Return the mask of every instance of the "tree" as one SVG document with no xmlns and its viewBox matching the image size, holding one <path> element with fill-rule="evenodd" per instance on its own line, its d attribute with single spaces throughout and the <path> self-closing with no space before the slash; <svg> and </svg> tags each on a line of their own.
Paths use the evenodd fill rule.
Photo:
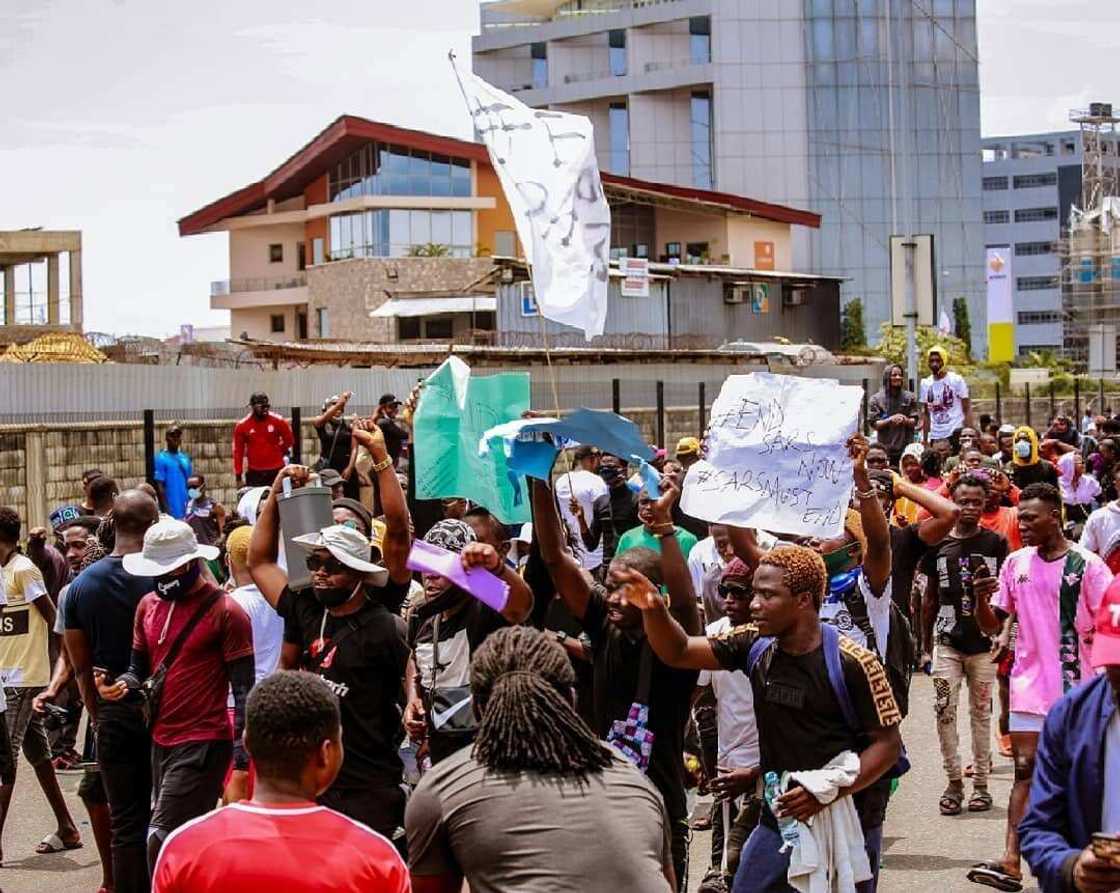
<svg viewBox="0 0 1120 893">
<path fill-rule="evenodd" d="M 862 299 L 854 298 L 843 307 L 842 314 L 841 342 L 840 347 L 843 352 L 859 352 L 867 349 L 867 341 L 864 321 Z"/>
<path fill-rule="evenodd" d="M 411 246 L 409 253 L 409 257 L 445 257 L 450 255 L 451 251 L 450 246 L 443 244 L 430 242 L 425 244 Z"/>
<path fill-rule="evenodd" d="M 971 359 L 971 326 L 968 305 L 965 297 L 961 296 L 954 299 L 953 305 L 954 327 L 955 336 L 964 343 L 967 358 Z"/>
</svg>

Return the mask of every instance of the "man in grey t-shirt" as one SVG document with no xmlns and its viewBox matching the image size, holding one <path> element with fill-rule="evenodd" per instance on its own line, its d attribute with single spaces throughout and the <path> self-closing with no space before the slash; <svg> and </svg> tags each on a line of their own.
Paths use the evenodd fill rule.
<svg viewBox="0 0 1120 893">
<path fill-rule="evenodd" d="M 408 804 L 405 821 L 414 890 L 456 889 L 465 877 L 474 893 L 547 890 L 561 893 L 587 890 L 591 878 L 596 889 L 656 891 L 675 888 L 667 815 L 657 788 L 621 756 L 599 740 L 577 715 L 570 696 L 576 678 L 564 649 L 543 633 L 523 626 L 496 630 L 476 652 L 471 663 L 471 687 L 481 724 L 474 745 L 454 753 L 425 775 Z"/>
</svg>

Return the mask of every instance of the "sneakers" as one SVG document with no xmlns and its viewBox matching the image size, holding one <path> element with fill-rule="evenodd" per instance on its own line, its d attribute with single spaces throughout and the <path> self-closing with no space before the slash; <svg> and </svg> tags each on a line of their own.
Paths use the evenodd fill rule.
<svg viewBox="0 0 1120 893">
<path fill-rule="evenodd" d="M 727 880 L 722 874 L 720 868 L 711 868 L 702 880 L 697 890 L 697 893 L 729 893 L 730 888 Z"/>
</svg>

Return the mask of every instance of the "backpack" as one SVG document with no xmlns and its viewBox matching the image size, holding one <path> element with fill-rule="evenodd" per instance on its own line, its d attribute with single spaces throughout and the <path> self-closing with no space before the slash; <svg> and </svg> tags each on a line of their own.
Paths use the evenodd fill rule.
<svg viewBox="0 0 1120 893">
<path fill-rule="evenodd" d="M 858 740 L 862 746 L 866 746 L 867 737 L 862 729 L 843 674 L 842 661 L 840 649 L 840 633 L 833 627 L 827 624 L 821 624 L 822 644 L 830 684 L 839 703 L 845 723 Z M 749 678 L 765 654 L 770 651 L 776 640 L 772 637 L 760 637 L 751 647 L 747 662 L 746 673 Z M 892 779 L 898 778 L 907 773 L 911 767 L 904 746 L 897 762 L 883 777 Z"/>
</svg>

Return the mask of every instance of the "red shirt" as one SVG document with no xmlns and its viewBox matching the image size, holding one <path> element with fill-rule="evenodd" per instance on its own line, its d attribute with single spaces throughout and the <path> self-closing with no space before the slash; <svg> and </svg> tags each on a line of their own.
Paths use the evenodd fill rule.
<svg viewBox="0 0 1120 893">
<path fill-rule="evenodd" d="M 247 466 L 249 470 L 268 471 L 284 467 L 286 453 L 290 450 L 294 442 L 293 434 L 288 422 L 277 414 L 271 412 L 263 419 L 257 419 L 251 412 L 234 427 L 233 444 L 233 462 L 235 475 L 241 475 L 247 452 Z"/>
<path fill-rule="evenodd" d="M 230 681 L 225 664 L 254 653 L 250 620 L 244 610 L 229 595 L 223 594 L 191 632 L 167 673 L 152 736 L 155 743 L 165 747 L 191 742 L 232 739 L 232 729 L 227 708 Z M 150 668 L 154 671 L 201 602 L 218 590 L 211 583 L 205 583 L 183 601 L 167 601 L 152 592 L 144 596 L 136 608 L 132 648 L 148 655 Z"/>
<path fill-rule="evenodd" d="M 312 893 L 404 893 L 411 891 L 409 871 L 390 841 L 360 823 L 312 802 L 281 805 L 244 801 L 214 811 L 183 825 L 170 834 L 162 847 L 153 874 L 153 893 L 280 893 L 290 890 Z"/>
</svg>

